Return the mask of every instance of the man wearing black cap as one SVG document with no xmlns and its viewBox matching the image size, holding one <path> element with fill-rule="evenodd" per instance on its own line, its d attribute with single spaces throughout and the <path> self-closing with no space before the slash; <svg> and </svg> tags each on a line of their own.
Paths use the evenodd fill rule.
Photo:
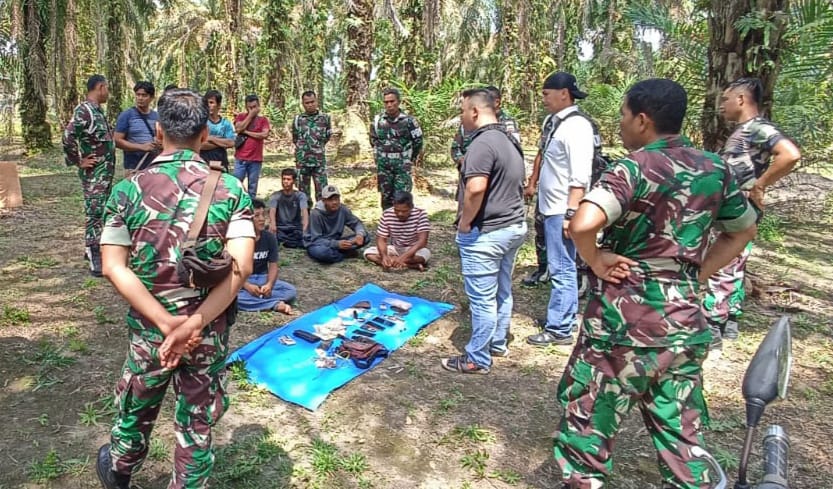
<svg viewBox="0 0 833 489">
<path fill-rule="evenodd" d="M 317 203 L 310 214 L 308 228 L 304 236 L 304 243 L 310 258 L 322 263 L 337 263 L 348 257 L 358 257 L 357 250 L 365 246 L 369 240 L 369 235 L 361 221 L 346 206 L 341 203 L 339 190 L 334 185 L 328 185 L 322 189 L 322 200 Z"/>
<path fill-rule="evenodd" d="M 527 342 L 538 347 L 553 344 L 568 345 L 572 343 L 572 326 L 575 321 L 578 307 L 578 294 L 576 276 L 576 249 L 567 229 L 590 182 L 594 153 L 594 136 L 593 127 L 587 117 L 572 117 L 580 114 L 574 100 L 586 98 L 587 94 L 579 90 L 574 75 L 564 72 L 552 73 L 545 81 L 542 92 L 544 105 L 553 116 L 553 129 L 544 141 L 540 169 L 535 168 L 530 178 L 529 186 L 538 187 L 538 208 L 544 219 L 548 266 L 552 290 L 547 312 L 546 323 L 542 332 L 528 337 Z"/>
</svg>

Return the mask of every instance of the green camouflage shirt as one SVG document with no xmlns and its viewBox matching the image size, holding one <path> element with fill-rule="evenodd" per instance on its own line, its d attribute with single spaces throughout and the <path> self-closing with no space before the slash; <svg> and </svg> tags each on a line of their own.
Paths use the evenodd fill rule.
<svg viewBox="0 0 833 489">
<path fill-rule="evenodd" d="M 115 185 L 107 202 L 101 244 L 130 247 L 128 265 L 147 289 L 171 314 L 191 314 L 208 293 L 208 289 L 193 289 L 183 286 L 178 279 L 176 268 L 181 256 L 181 245 L 185 240 L 199 202 L 200 194 L 209 174 L 209 167 L 197 154 L 189 150 L 181 150 L 171 154 L 161 155 L 147 168 L 134 174 Z M 255 236 L 252 220 L 251 200 L 238 179 L 224 172 L 219 181 L 203 228 L 197 243 L 197 255 L 206 260 L 220 255 L 227 239 Z M 155 327 L 144 321 L 132 308 L 128 315 L 128 325 L 133 328 L 158 333 Z"/>
<path fill-rule="evenodd" d="M 686 138 L 678 136 L 658 140 L 614 163 L 583 200 L 597 205 L 607 215 L 607 229 L 602 247 L 638 262 L 629 276 L 618 285 L 592 278 L 589 298 L 584 317 L 584 330 L 588 336 L 616 344 L 639 347 L 662 347 L 710 342 L 711 336 L 700 307 L 698 272 L 708 244 L 709 230 L 714 226 L 724 231 L 735 232 L 746 229 L 755 223 L 756 213 L 741 191 L 726 164 L 715 154 L 694 149 Z"/>
<path fill-rule="evenodd" d="M 471 138 L 466 133 L 461 123 L 451 145 L 451 154 L 452 160 L 456 163 L 459 168 L 462 163 L 462 160 L 471 142 Z M 521 138 L 518 126 L 515 120 L 508 114 L 501 109 L 498 114 L 498 122 L 502 123 L 505 130 L 512 137 L 520 144 Z"/>
<path fill-rule="evenodd" d="M 772 149 L 785 137 L 780 130 L 771 122 L 760 116 L 738 125 L 727 140 L 720 154 L 723 159 L 727 162 L 734 173 L 742 190 L 750 190 L 754 184 L 755 180 L 763 174 L 769 166 Z"/>
<path fill-rule="evenodd" d="M 96 156 L 98 164 L 105 162 L 115 164 L 115 144 L 112 130 L 100 105 L 88 100 L 78 105 L 75 109 L 71 119 L 65 128 L 62 140 L 63 149 L 65 156 L 65 162 L 67 166 L 78 166 L 82 158 L 92 155 Z"/>
<path fill-rule="evenodd" d="M 370 128 L 371 143 L 374 148 L 376 157 L 382 157 L 392 160 L 399 160 L 412 162 L 421 152 L 423 144 L 423 133 L 416 118 L 401 112 L 394 118 L 389 117 L 384 111 L 376 116 Z"/>
<path fill-rule="evenodd" d="M 294 118 L 292 134 L 293 142 L 296 147 L 295 154 L 296 162 L 301 166 L 322 166 L 325 162 L 325 147 L 332 135 L 331 122 L 330 116 L 319 111 L 312 115 L 305 113 L 298 115 Z"/>
</svg>

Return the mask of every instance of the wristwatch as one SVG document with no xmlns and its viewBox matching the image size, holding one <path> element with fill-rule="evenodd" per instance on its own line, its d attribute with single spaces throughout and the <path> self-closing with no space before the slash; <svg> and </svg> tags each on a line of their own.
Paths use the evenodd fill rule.
<svg viewBox="0 0 833 489">
<path fill-rule="evenodd" d="M 566 220 L 570 220 L 574 217 L 576 213 L 576 209 L 568 208 L 565 213 L 564 218 Z"/>
</svg>

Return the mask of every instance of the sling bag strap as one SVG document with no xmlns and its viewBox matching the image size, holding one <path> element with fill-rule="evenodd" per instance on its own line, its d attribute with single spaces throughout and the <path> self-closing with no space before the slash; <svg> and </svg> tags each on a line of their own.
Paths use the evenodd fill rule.
<svg viewBox="0 0 833 489">
<path fill-rule="evenodd" d="M 209 161 L 210 173 L 208 177 L 201 193 L 199 202 L 194 219 L 191 223 L 184 247 L 190 247 L 195 246 L 197 238 L 204 226 L 207 217 L 209 206 L 213 200 L 215 190 L 219 179 L 223 172 L 222 164 L 218 161 Z"/>
</svg>

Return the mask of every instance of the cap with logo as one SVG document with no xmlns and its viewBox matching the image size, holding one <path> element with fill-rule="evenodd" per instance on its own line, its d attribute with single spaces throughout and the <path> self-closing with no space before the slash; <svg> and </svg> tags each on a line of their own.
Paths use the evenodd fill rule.
<svg viewBox="0 0 833 489">
<path fill-rule="evenodd" d="M 333 196 L 339 195 L 340 197 L 340 193 L 337 187 L 333 185 L 329 185 L 323 188 L 321 193 L 322 199 L 327 199 L 332 197 Z"/>
</svg>

